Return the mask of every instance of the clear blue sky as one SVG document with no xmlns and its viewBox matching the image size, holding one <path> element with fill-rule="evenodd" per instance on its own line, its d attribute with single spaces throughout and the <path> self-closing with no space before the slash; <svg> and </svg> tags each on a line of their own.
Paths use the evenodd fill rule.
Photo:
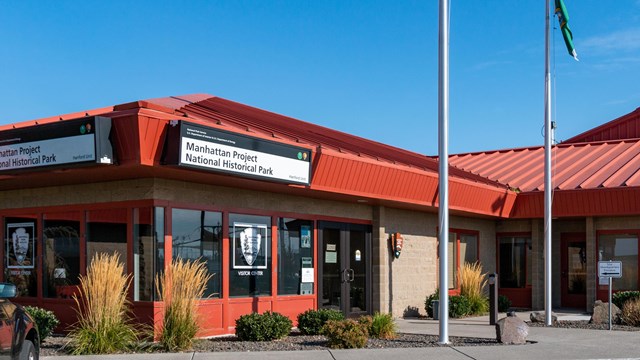
<svg viewBox="0 0 640 360">
<path fill-rule="evenodd" d="M 338 1 L 222 1 L 1 1 L 0 6 L 0 99 L 3 109 L 0 124 L 11 123 L 155 97 L 196 93 L 207 93 L 429 155 L 437 154 L 437 92 L 438 0 Z M 450 153 L 457 153 L 542 144 L 544 73 L 544 1 L 451 0 L 450 71 Z M 554 117 L 558 124 L 557 139 L 561 140 L 640 108 L 640 1 L 565 0 L 580 62 L 575 62 L 567 53 L 553 18 Z"/>
</svg>

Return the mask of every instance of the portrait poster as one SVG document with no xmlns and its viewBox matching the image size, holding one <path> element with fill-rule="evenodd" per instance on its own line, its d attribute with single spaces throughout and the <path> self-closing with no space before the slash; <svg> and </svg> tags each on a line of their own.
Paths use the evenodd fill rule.
<svg viewBox="0 0 640 360">
<path fill-rule="evenodd" d="M 310 248 L 311 246 L 311 231 L 309 226 L 307 226 L 303 225 L 302 227 L 301 225 L 301 238 L 300 236 L 301 244 L 300 248 Z"/>
<path fill-rule="evenodd" d="M 7 264 L 7 268 L 22 269 L 34 269 L 34 246 L 35 224 L 36 223 L 31 222 L 27 223 L 7 223 L 6 228 L 7 246 L 6 250 Z"/>
<path fill-rule="evenodd" d="M 232 264 L 234 269 L 267 269 L 267 254 L 268 250 L 267 225 L 265 224 L 234 223 L 232 236 L 233 240 Z"/>
</svg>

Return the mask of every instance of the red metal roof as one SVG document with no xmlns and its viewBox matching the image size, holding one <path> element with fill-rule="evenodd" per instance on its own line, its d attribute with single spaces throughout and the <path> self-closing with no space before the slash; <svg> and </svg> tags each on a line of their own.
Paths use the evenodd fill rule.
<svg viewBox="0 0 640 360">
<path fill-rule="evenodd" d="M 552 181 L 555 190 L 569 190 L 625 187 L 640 186 L 640 139 L 570 144 L 562 144 L 552 147 Z M 450 159 L 450 165 L 507 185 L 522 192 L 544 191 L 544 151 L 543 147 L 525 148 L 452 155 Z"/>
<path fill-rule="evenodd" d="M 362 157 L 437 173 L 438 169 L 438 163 L 430 157 L 335 130 L 217 97 L 204 94 L 189 95 L 143 100 L 144 103 L 168 107 L 175 111 L 186 115 L 191 119 L 199 119 L 207 123 L 213 123 L 219 127 L 241 132 L 259 134 L 263 136 L 316 147 L 325 148 Z M 450 175 L 456 177 L 503 188 L 502 185 L 466 172 L 451 168 Z"/>
<path fill-rule="evenodd" d="M 113 117 L 112 135 L 119 166 L 112 169 L 72 169 L 54 178 L 63 183 L 99 178 L 104 181 L 140 177 L 161 177 L 182 179 L 187 172 L 192 180 L 231 186 L 243 186 L 255 189 L 350 201 L 365 199 L 371 203 L 386 204 L 407 208 L 436 209 L 438 202 L 438 161 L 426 156 L 295 119 L 205 94 L 190 95 L 137 101 L 100 109 L 3 126 L 0 130 L 16 127 L 28 126 L 87 116 L 101 115 Z M 205 172 L 191 174 L 193 170 L 162 166 L 161 158 L 167 121 L 182 119 L 212 127 L 310 148 L 313 156 L 313 173 L 310 187 L 275 184 Z M 450 166 L 450 206 L 453 212 L 506 218 L 511 212 L 517 195 L 500 183 Z M 1 176 L 2 188 L 51 185 L 45 171 L 16 176 Z"/>
<path fill-rule="evenodd" d="M 597 127 L 575 136 L 563 142 L 564 143 L 574 143 L 630 139 L 640 138 L 640 107 L 635 110 L 623 116 Z"/>
</svg>

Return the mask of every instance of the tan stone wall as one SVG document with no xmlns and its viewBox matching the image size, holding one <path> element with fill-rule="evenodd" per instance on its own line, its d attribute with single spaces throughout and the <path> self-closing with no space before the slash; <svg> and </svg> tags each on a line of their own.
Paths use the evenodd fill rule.
<svg viewBox="0 0 640 360">
<path fill-rule="evenodd" d="M 437 287 L 437 235 L 436 231 L 438 219 L 437 214 L 427 213 L 419 213 L 410 211 L 386 208 L 385 222 L 386 236 L 399 231 L 404 237 L 404 247 L 398 260 L 391 256 L 391 262 L 387 268 L 389 275 L 388 285 L 389 299 L 391 303 L 390 312 L 395 316 L 400 317 L 420 313 L 425 314 L 424 301 L 427 295 L 431 294 Z"/>
<path fill-rule="evenodd" d="M 377 253 L 379 258 L 374 260 L 374 272 L 379 271 L 374 277 L 374 294 L 374 301 L 378 301 L 373 308 L 392 313 L 396 317 L 425 314 L 424 303 L 426 296 L 434 292 L 438 286 L 438 260 L 437 237 L 438 215 L 434 213 L 421 213 L 389 208 L 383 208 L 374 212 L 379 221 L 374 221 L 374 239 L 376 232 L 375 228 L 379 228 L 377 238 L 386 242 L 386 248 Z M 479 231 L 480 260 L 483 262 L 484 272 L 493 272 L 495 268 L 495 222 L 491 220 L 459 217 L 450 217 L 450 228 Z M 390 251 L 389 238 L 391 233 L 400 232 L 405 240 L 403 249 L 399 258 L 395 260 Z M 380 283 L 376 279 L 381 279 Z"/>
<path fill-rule="evenodd" d="M 640 229 L 640 216 L 630 216 L 628 217 L 602 217 L 594 218 L 594 223 L 597 230 L 613 230 L 636 229 Z"/>
<path fill-rule="evenodd" d="M 282 194 L 255 191 L 161 179 L 140 179 L 134 180 L 108 182 L 7 191 L 0 192 L 0 209 L 13 209 L 33 207 L 53 206 L 100 203 L 149 199 L 156 199 L 211 206 L 229 207 L 249 209 L 290 212 L 365 220 L 372 220 L 372 211 L 370 206 L 361 204 L 306 198 Z"/>
<path fill-rule="evenodd" d="M 137 180 L 119 181 L 100 183 L 79 184 L 64 186 L 57 186 L 40 188 L 0 191 L 0 209 L 14 209 L 34 207 L 55 206 L 81 204 L 87 204 L 134 200 L 147 199 L 153 199 L 153 189 L 154 183 L 153 179 L 141 179 Z"/>
</svg>

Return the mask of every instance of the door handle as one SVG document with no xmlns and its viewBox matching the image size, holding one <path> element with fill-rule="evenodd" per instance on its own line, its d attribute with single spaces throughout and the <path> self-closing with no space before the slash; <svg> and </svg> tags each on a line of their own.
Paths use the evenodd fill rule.
<svg viewBox="0 0 640 360">
<path fill-rule="evenodd" d="M 349 282 L 353 282 L 355 278 L 354 270 L 352 269 L 348 269 L 346 270 L 348 275 L 349 276 L 347 281 Z"/>
<path fill-rule="evenodd" d="M 355 278 L 354 270 L 352 269 L 344 269 L 342 272 L 342 281 L 345 282 L 353 282 Z"/>
</svg>

